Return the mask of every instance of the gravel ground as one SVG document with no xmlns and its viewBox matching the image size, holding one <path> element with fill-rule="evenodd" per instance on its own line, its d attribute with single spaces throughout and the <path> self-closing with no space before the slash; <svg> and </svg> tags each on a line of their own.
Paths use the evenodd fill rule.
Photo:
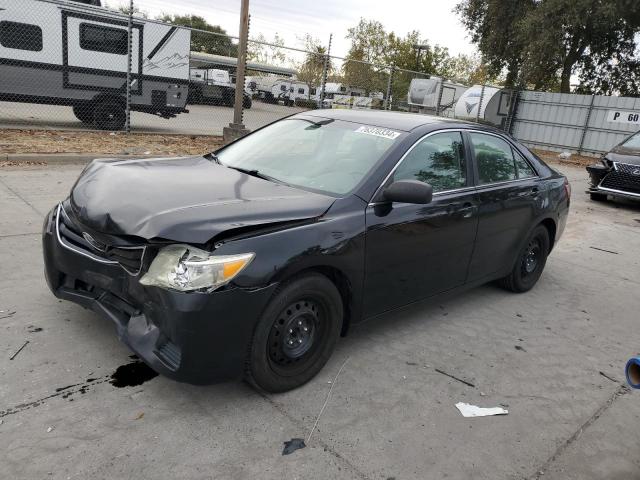
<svg viewBox="0 0 640 480">
<path fill-rule="evenodd" d="M 535 479 L 640 479 L 640 394 L 623 386 L 623 367 L 628 357 L 640 351 L 638 316 L 640 309 L 640 206 L 620 202 L 594 203 L 584 194 L 586 175 L 583 169 L 562 164 L 573 185 L 573 202 L 566 232 L 550 258 L 540 282 L 529 294 L 515 295 L 488 284 L 451 299 L 417 305 L 368 322 L 340 341 L 333 357 L 316 379 L 294 391 L 277 395 L 261 395 L 240 381 L 200 388 L 141 373 L 123 377 L 132 362 L 129 351 L 117 339 L 112 325 L 74 304 L 56 300 L 47 289 L 42 272 L 40 229 L 45 212 L 66 195 L 82 166 L 9 168 L 0 169 L 0 320 L 0 462 L 3 478 L 100 479 L 128 478 L 147 479 L 271 478 L 338 479 Z M 308 435 L 338 370 L 348 359 L 307 448 L 282 457 L 283 441 Z M 453 406 L 460 401 L 483 406 L 506 405 L 508 416 L 464 419 Z"/>
</svg>

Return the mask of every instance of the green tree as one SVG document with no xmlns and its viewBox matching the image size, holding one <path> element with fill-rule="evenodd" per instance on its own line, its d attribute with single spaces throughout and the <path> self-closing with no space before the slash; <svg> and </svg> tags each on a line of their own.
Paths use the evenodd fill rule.
<svg viewBox="0 0 640 480">
<path fill-rule="evenodd" d="M 279 65 L 284 64 L 287 58 L 284 52 L 284 39 L 276 32 L 272 40 L 269 40 L 261 33 L 250 39 L 247 46 L 247 59 L 261 63 Z M 267 46 L 265 43 L 271 44 Z"/>
<path fill-rule="evenodd" d="M 298 76 L 299 80 L 306 83 L 311 88 L 319 86 L 322 80 L 322 76 L 326 59 L 326 47 L 324 47 L 319 39 L 313 37 L 307 33 L 300 41 L 304 50 L 308 52 L 305 56 L 303 61 L 297 66 Z M 328 76 L 333 70 L 333 62 L 329 58 L 328 65 Z"/>
<path fill-rule="evenodd" d="M 533 8 L 537 0 L 465 0 L 457 5 L 456 10 L 460 16 L 463 24 L 470 33 L 472 42 L 476 44 L 481 53 L 489 75 L 499 76 L 506 69 L 505 85 L 510 87 L 515 85 L 518 81 L 526 43 L 521 33 L 521 22 Z"/>
<path fill-rule="evenodd" d="M 227 34 L 227 32 L 219 26 L 209 24 L 204 18 L 196 15 L 170 15 L 166 14 L 159 17 L 158 20 L 176 25 L 190 27 L 199 30 L 214 32 L 210 34 L 200 31 L 191 31 L 191 51 L 222 55 L 233 57 L 237 57 L 238 51 L 237 46 Z"/>
<path fill-rule="evenodd" d="M 491 74 L 499 74 L 503 69 L 507 70 L 506 85 L 511 86 L 518 82 L 539 89 L 558 90 L 565 93 L 570 92 L 572 75 L 593 74 L 599 70 L 603 74 L 606 70 L 605 65 L 620 55 L 627 56 L 625 52 L 640 27 L 640 2 L 629 0 L 464 0 L 456 7 L 463 23 L 471 34 L 472 41 L 477 44 Z"/>
</svg>

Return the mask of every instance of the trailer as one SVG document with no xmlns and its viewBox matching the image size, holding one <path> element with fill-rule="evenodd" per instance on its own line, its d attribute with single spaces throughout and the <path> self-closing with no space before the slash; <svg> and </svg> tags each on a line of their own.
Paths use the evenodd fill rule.
<svg viewBox="0 0 640 480">
<path fill-rule="evenodd" d="M 479 85 L 474 85 L 465 91 L 456 104 L 455 109 L 455 118 L 465 120 L 473 120 L 478 121 L 496 126 L 503 129 L 511 108 L 511 103 L 513 95 L 513 90 Z"/>
<path fill-rule="evenodd" d="M 468 88 L 467 86 L 457 83 L 443 80 L 441 77 L 431 76 L 429 79 L 423 79 L 415 78 L 411 80 L 407 100 L 410 110 L 425 114 L 438 114 L 446 116 L 454 116 L 454 108 L 459 99 Z"/>
<path fill-rule="evenodd" d="M 21 102 L 70 106 L 78 119 L 86 124 L 109 130 L 121 130 L 125 124 L 129 42 L 128 29 L 128 16 L 91 4 L 100 3 L 92 0 L 77 2 L 53 0 L 0 0 L 0 101 Z M 184 112 L 188 95 L 189 75 L 190 31 L 160 22 L 134 17 L 132 27 L 130 79 L 131 110 L 171 118 Z"/>
<path fill-rule="evenodd" d="M 217 69 L 192 68 L 190 71 L 190 77 L 188 101 L 189 104 L 196 104 L 201 103 L 228 106 L 234 106 L 235 102 L 235 78 L 231 76 L 227 70 Z M 249 109 L 252 105 L 251 95 L 245 91 L 243 93 L 243 108 Z"/>
</svg>

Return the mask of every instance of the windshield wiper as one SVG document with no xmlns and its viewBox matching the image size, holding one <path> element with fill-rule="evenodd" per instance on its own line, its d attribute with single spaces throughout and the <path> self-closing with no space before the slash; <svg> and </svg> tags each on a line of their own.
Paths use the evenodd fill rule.
<svg viewBox="0 0 640 480">
<path fill-rule="evenodd" d="M 278 180 L 274 178 L 264 174 L 255 169 L 247 169 L 240 167 L 226 165 L 227 167 L 248 175 L 267 180 L 279 182 Z"/>
</svg>

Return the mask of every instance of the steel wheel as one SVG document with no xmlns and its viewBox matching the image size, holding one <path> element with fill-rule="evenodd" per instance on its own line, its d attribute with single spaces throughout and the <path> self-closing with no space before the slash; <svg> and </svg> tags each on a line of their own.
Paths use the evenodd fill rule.
<svg viewBox="0 0 640 480">
<path fill-rule="evenodd" d="M 343 314 L 342 298 L 334 284 L 326 277 L 319 274 L 311 273 L 292 280 L 281 286 L 267 307 L 256 327 L 249 353 L 247 365 L 247 378 L 262 389 L 272 392 L 286 391 L 304 384 L 317 374 L 331 355 L 339 336 Z"/>
</svg>

